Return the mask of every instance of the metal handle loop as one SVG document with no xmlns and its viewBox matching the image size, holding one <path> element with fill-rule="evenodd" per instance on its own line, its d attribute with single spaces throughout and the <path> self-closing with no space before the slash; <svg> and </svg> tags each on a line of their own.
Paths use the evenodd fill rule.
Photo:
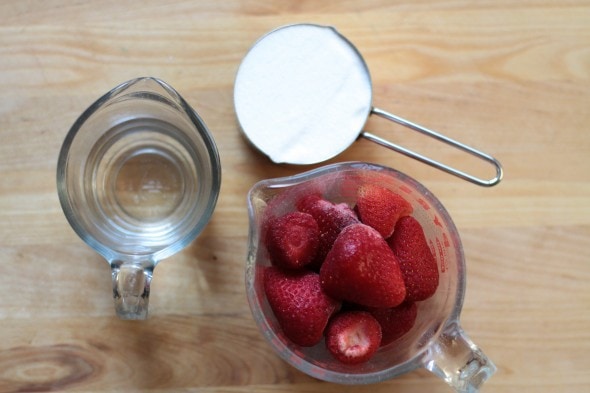
<svg viewBox="0 0 590 393">
<path fill-rule="evenodd" d="M 483 160 L 494 166 L 496 172 L 496 176 L 488 180 L 482 179 L 462 171 L 454 168 L 388 141 L 369 132 L 364 131 L 359 135 L 378 144 L 420 161 L 426 164 L 463 179 L 480 186 L 489 187 L 493 186 L 499 183 L 503 176 L 503 170 L 499 161 L 493 157 L 487 154 L 441 134 L 378 108 L 373 107 L 371 113 L 406 127 L 466 152 Z"/>
</svg>

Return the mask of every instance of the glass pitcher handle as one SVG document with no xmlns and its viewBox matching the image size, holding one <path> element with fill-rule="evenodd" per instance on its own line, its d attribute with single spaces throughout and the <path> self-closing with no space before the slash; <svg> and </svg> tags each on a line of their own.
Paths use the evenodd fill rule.
<svg viewBox="0 0 590 393">
<path fill-rule="evenodd" d="M 147 318 L 150 287 L 152 276 L 153 267 L 147 267 L 135 264 L 117 263 L 116 262 L 111 264 L 113 288 L 113 293 L 116 313 L 119 318 L 129 320 L 142 320 Z"/>
<path fill-rule="evenodd" d="M 493 363 L 469 338 L 457 322 L 448 326 L 435 343 L 431 346 L 424 359 L 424 367 L 447 382 L 457 393 L 477 393 L 484 382 L 496 372 L 496 367 Z"/>
</svg>

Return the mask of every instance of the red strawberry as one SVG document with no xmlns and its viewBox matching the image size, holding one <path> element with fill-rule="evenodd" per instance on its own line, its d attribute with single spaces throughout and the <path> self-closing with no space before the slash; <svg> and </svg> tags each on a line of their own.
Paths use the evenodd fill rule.
<svg viewBox="0 0 590 393">
<path fill-rule="evenodd" d="M 432 296 L 435 292 L 438 286 L 439 280 L 439 275 L 437 263 L 429 248 L 422 228 L 419 222 L 411 216 L 407 216 L 400 219 L 396 225 L 393 235 L 387 241 L 399 261 L 407 291 L 407 301 L 419 301 L 424 300 Z"/>
<path fill-rule="evenodd" d="M 397 259 L 392 251 L 380 234 L 372 228 L 363 224 L 353 224 L 342 230 L 322 266 L 320 272 L 320 276 L 322 287 L 327 294 L 335 298 L 348 301 L 370 307 L 393 307 L 398 305 L 405 299 L 406 291 L 403 279 Z"/>
<path fill-rule="evenodd" d="M 319 228 L 317 223 L 313 217 L 307 213 L 297 212 L 292 212 L 270 221 L 265 240 L 271 262 L 278 266 L 289 269 L 295 269 L 300 268 L 310 263 L 315 257 L 317 252 L 319 241 Z"/>
<path fill-rule="evenodd" d="M 329 352 L 339 361 L 346 364 L 359 364 L 368 361 L 378 349 L 380 345 L 382 333 L 380 324 L 370 313 L 362 311 L 351 311 L 337 314 L 330 320 L 326 330 L 326 346 Z"/>
<path fill-rule="evenodd" d="M 283 271 L 276 267 L 267 267 L 264 271 L 264 288 L 267 299 L 282 330 L 286 337 L 296 344 L 302 346 L 313 346 L 322 340 L 324 330 L 330 317 L 339 307 L 340 303 L 326 295 L 321 289 L 318 273 L 306 271 Z"/>
<path fill-rule="evenodd" d="M 373 184 L 367 184 L 360 187 L 358 191 L 356 208 L 360 221 L 374 228 L 385 238 L 390 237 L 394 230 L 396 222 L 400 217 L 412 214 L 413 210 L 412 205 L 399 195 L 389 189 Z"/>
<path fill-rule="evenodd" d="M 298 201 L 296 205 L 299 211 L 308 213 L 314 217 L 318 224 L 320 236 L 319 243 L 315 267 L 319 267 L 325 258 L 342 229 L 348 226 L 359 222 L 357 217 L 353 210 L 345 203 L 335 204 L 326 200 L 321 198 L 318 194 L 310 194 Z"/>
<path fill-rule="evenodd" d="M 387 345 L 401 337 L 413 327 L 417 316 L 417 308 L 416 303 L 411 303 L 405 302 L 395 308 L 377 309 L 373 308 L 368 310 L 375 318 L 381 326 L 382 332 L 382 337 L 381 346 Z"/>
</svg>

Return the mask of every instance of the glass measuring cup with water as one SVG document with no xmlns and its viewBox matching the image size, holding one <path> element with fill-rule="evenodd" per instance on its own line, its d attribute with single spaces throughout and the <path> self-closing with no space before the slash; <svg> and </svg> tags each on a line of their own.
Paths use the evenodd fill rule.
<svg viewBox="0 0 590 393">
<path fill-rule="evenodd" d="M 84 241 L 105 258 L 111 267 L 116 314 L 122 319 L 143 319 L 147 317 L 151 278 L 157 263 L 184 248 L 202 231 L 212 215 L 219 193 L 221 177 L 220 161 L 215 142 L 202 119 L 171 86 L 156 78 L 147 77 L 131 80 L 114 88 L 90 106 L 76 121 L 65 138 L 58 160 L 57 177 L 58 195 L 65 215 L 73 229 Z"/>
<path fill-rule="evenodd" d="M 495 365 L 470 339 L 461 327 L 460 317 L 466 286 L 466 269 L 462 245 L 457 229 L 448 213 L 438 199 L 422 185 L 406 175 L 387 167 L 359 162 L 329 165 L 290 177 L 264 180 L 254 185 L 248 194 L 249 222 L 249 244 L 246 267 L 246 284 L 248 299 L 253 316 L 263 336 L 277 353 L 291 365 L 311 376 L 326 381 L 347 384 L 365 384 L 383 381 L 420 368 L 425 368 L 444 380 L 458 393 L 476 393 L 480 387 L 496 370 Z M 323 342 L 313 347 L 306 348 L 295 345 L 284 336 L 264 295 L 263 282 L 263 269 L 271 264 L 263 242 L 264 223 L 269 219 L 296 210 L 295 204 L 303 196 L 321 192 L 324 198 L 333 202 L 354 204 L 359 186 L 369 183 L 377 184 L 401 195 L 412 204 L 414 211 L 413 215 L 422 225 L 428 243 L 437 262 L 440 278 L 436 293 L 426 301 L 417 302 L 418 316 L 413 328 L 401 338 L 381 348 L 371 360 L 364 364 L 354 366 L 342 364 L 329 355 Z"/>
</svg>

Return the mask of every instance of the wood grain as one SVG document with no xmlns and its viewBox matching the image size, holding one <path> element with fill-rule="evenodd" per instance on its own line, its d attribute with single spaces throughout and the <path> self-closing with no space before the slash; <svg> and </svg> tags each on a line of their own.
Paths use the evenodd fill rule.
<svg viewBox="0 0 590 393">
<path fill-rule="evenodd" d="M 359 48 L 372 74 L 374 105 L 437 130 L 498 157 L 505 168 L 505 179 L 496 188 L 482 189 L 360 139 L 332 162 L 355 160 L 376 162 L 399 169 L 425 184 L 446 206 L 462 235 L 468 265 L 467 292 L 461 320 L 466 331 L 498 365 L 498 372 L 485 386 L 483 392 L 590 392 L 590 263 L 590 133 L 590 2 L 578 0 L 471 1 L 274 1 L 244 0 L 187 2 L 131 1 L 21 1 L 0 2 L 0 355 L 0 392 L 76 391 L 81 392 L 306 392 L 451 392 L 447 386 L 422 369 L 387 382 L 368 386 L 342 386 L 316 381 L 284 363 L 263 340 L 251 317 L 243 286 L 248 226 L 246 192 L 259 179 L 296 174 L 312 167 L 276 166 L 249 146 L 239 132 L 233 109 L 233 81 L 241 59 L 258 36 L 286 23 L 311 22 L 335 26 Z M 141 322 L 120 321 L 114 316 L 109 266 L 76 236 L 61 212 L 55 187 L 57 157 L 63 138 L 79 114 L 94 100 L 120 82 L 142 75 L 158 76 L 175 87 L 206 121 L 219 147 L 223 170 L 222 190 L 216 210 L 205 232 L 190 246 L 157 266 L 152 284 L 149 320 Z M 382 120 L 369 117 L 365 129 L 439 160 L 486 175 L 490 169 L 458 152 Z"/>
</svg>

